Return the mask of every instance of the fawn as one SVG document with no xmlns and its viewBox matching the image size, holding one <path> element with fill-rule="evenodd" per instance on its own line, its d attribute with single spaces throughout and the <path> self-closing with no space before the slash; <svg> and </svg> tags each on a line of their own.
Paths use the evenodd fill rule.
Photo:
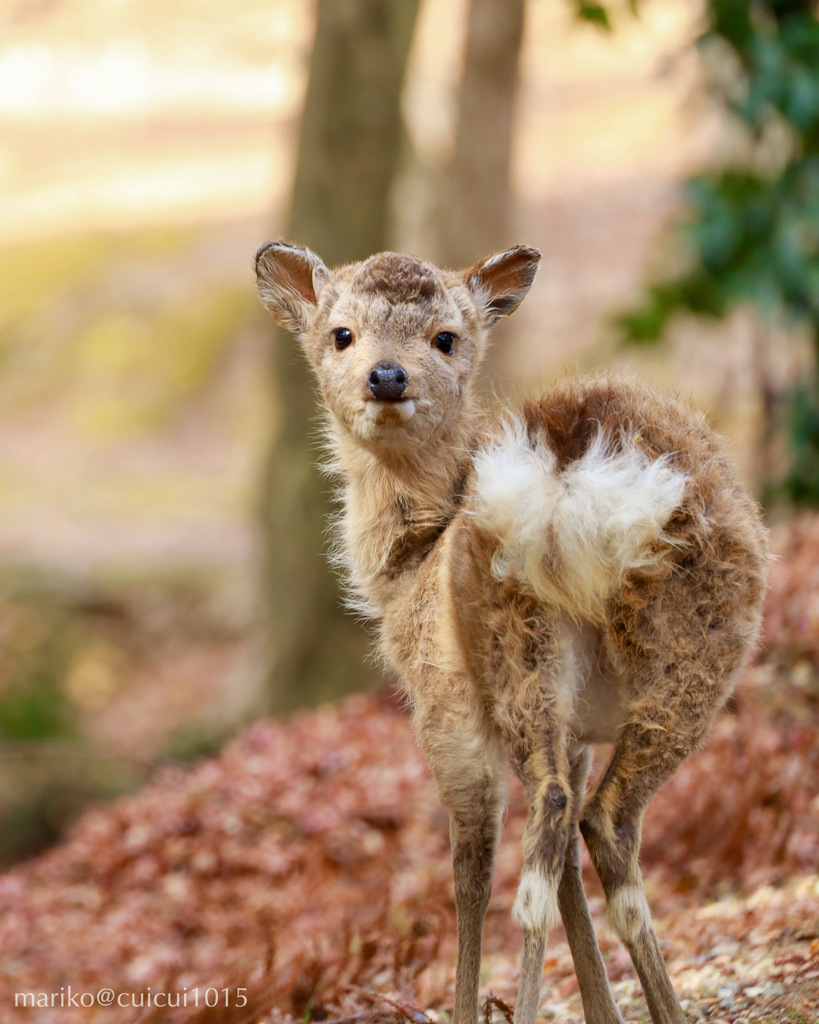
<svg viewBox="0 0 819 1024">
<path fill-rule="evenodd" d="M 531 811 L 523 838 L 523 867 L 513 913 L 525 932 L 515 1024 L 535 1024 L 548 930 L 563 918 L 588 1024 L 621 1024 L 582 889 L 579 830 L 605 891 L 609 924 L 629 950 L 655 1024 L 682 1024 L 684 1019 L 653 929 L 638 864 L 642 816 L 652 796 L 696 746 L 727 699 L 758 633 L 768 560 L 767 535 L 756 508 L 703 416 L 684 403 L 613 375 L 570 378 L 539 399 L 494 415 L 480 410 L 473 386 L 491 325 L 515 310 L 534 280 L 540 253 L 517 245 L 457 273 L 393 252 L 330 271 L 311 250 L 279 241 L 262 246 L 256 257 L 258 293 L 274 319 L 299 337 L 324 399 L 332 467 L 343 480 L 338 552 L 356 607 L 378 620 L 381 651 L 405 682 L 418 738 L 450 819 L 458 940 L 454 1012 L 455 1024 L 476 1024 L 483 922 L 490 894 L 509 763 L 525 787 Z M 583 802 L 592 748 L 595 743 L 613 743 L 612 759 L 594 792 Z"/>
</svg>

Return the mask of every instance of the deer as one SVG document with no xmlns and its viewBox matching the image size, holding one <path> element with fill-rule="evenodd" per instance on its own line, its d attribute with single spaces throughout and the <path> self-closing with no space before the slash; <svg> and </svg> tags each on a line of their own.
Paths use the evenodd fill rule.
<svg viewBox="0 0 819 1024">
<path fill-rule="evenodd" d="M 501 408 L 489 408 L 475 384 L 493 324 L 513 313 L 533 284 L 541 253 L 521 244 L 486 257 L 464 270 L 443 269 L 412 256 L 387 252 L 330 270 L 311 249 L 279 240 L 262 245 L 256 256 L 257 288 L 263 304 L 279 325 L 296 335 L 314 373 L 323 404 L 329 468 L 341 481 L 335 562 L 344 573 L 352 607 L 376 621 L 378 648 L 405 688 L 418 741 L 449 817 L 457 928 L 453 1022 L 477 1024 L 482 938 L 510 768 L 522 782 L 529 808 L 513 915 L 524 931 L 514 1024 L 534 1024 L 538 1012 L 547 935 L 562 919 L 588 1024 L 621 1024 L 587 903 L 581 872 L 581 835 L 605 894 L 607 923 L 630 954 L 654 1024 L 683 1024 L 685 1019 L 654 931 L 638 862 L 643 815 L 651 799 L 701 741 L 731 694 L 758 637 L 768 562 L 768 536 L 757 504 L 742 486 L 725 444 L 690 403 L 613 372 L 565 376 L 540 397 Z M 611 757 L 591 792 L 586 792 L 593 747 L 611 743 Z"/>
</svg>

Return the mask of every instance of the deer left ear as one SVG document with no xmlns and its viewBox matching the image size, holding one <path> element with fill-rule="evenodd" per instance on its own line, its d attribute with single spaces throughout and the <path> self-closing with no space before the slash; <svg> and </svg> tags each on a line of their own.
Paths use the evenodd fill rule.
<svg viewBox="0 0 819 1024">
<path fill-rule="evenodd" d="M 286 329 L 298 335 L 303 334 L 308 328 L 315 312 L 319 292 L 330 276 L 330 272 L 318 256 L 309 249 L 279 240 L 264 244 L 256 254 L 256 271 L 258 292 L 263 303 L 275 320 Z"/>
<path fill-rule="evenodd" d="M 493 324 L 513 313 L 527 293 L 533 282 L 541 256 L 537 249 L 524 246 L 516 246 L 510 249 L 487 257 L 463 272 L 463 277 L 477 304 L 483 311 L 489 325 Z"/>
</svg>

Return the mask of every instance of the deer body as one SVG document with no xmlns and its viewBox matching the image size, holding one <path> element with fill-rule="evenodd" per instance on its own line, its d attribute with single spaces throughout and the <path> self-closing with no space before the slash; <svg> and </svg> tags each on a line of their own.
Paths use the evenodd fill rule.
<svg viewBox="0 0 819 1024">
<path fill-rule="evenodd" d="M 385 254 L 330 272 L 310 250 L 272 242 L 256 256 L 260 296 L 276 319 L 299 335 L 324 397 L 332 467 L 344 481 L 337 561 L 345 569 L 354 604 L 379 622 L 381 652 L 406 683 L 417 734 L 450 819 L 458 930 L 455 1011 L 456 1024 L 474 1024 L 477 1018 L 481 938 L 503 808 L 505 772 L 510 764 L 525 786 L 531 810 L 523 841 L 523 870 L 513 913 L 525 931 L 516 1024 L 533 1024 L 536 1018 L 546 936 L 560 917 L 566 928 L 589 1024 L 616 1024 L 622 1020 L 611 995 L 581 883 L 578 831 L 582 833 L 606 893 L 609 922 L 632 956 L 654 1024 L 680 1024 L 684 1019 L 652 928 L 637 861 L 643 812 L 652 797 L 698 743 L 727 698 L 757 636 L 767 563 L 767 539 L 754 503 L 737 483 L 733 468 L 702 416 L 683 403 L 617 377 L 570 378 L 542 398 L 496 416 L 479 410 L 472 388 L 490 325 L 516 308 L 533 280 L 539 254 L 519 246 L 456 274 L 405 256 Z M 595 791 L 583 803 L 591 743 L 613 742 L 613 758 Z"/>
</svg>

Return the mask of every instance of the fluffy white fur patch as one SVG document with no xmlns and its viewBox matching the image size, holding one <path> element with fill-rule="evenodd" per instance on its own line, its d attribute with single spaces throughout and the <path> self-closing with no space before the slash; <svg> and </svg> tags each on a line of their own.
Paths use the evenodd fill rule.
<svg viewBox="0 0 819 1024">
<path fill-rule="evenodd" d="M 513 910 L 514 919 L 526 930 L 546 934 L 559 920 L 559 911 L 556 886 L 553 882 L 540 873 L 528 869 L 523 871 L 519 884 Z"/>
<path fill-rule="evenodd" d="M 498 537 L 502 544 L 493 568 L 499 579 L 511 573 L 530 585 L 539 596 L 566 609 L 575 617 L 592 618 L 599 616 L 603 603 L 625 571 L 637 568 L 650 569 L 656 558 L 649 546 L 659 538 L 674 509 L 682 502 L 687 478 L 669 466 L 667 457 L 648 460 L 637 439 L 626 435 L 617 449 L 599 433 L 581 458 L 557 472 L 555 455 L 542 443 L 532 442 L 520 420 L 512 419 L 496 441 L 477 455 L 475 464 L 477 485 L 474 512 L 480 524 Z"/>
<path fill-rule="evenodd" d="M 651 927 L 651 914 L 642 888 L 635 886 L 623 886 L 615 891 L 607 906 L 607 917 L 609 924 L 617 936 L 624 942 L 632 941 Z"/>
</svg>

